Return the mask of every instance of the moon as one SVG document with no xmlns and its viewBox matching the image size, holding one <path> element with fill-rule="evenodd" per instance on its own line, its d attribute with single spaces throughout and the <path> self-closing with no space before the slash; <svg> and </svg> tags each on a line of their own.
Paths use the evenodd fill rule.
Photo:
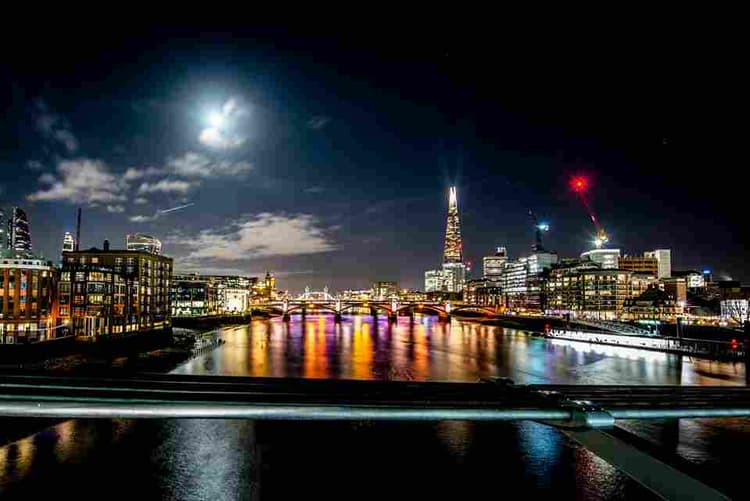
<svg viewBox="0 0 750 501">
<path fill-rule="evenodd" d="M 216 128 L 220 128 L 225 124 L 225 119 L 222 113 L 217 112 L 213 112 L 208 115 L 208 121 L 211 126 Z"/>
</svg>

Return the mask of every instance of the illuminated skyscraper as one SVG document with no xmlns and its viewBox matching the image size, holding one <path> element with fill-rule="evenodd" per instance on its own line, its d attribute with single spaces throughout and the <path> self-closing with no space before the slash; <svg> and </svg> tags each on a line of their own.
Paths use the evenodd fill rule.
<svg viewBox="0 0 750 501">
<path fill-rule="evenodd" d="M 30 252 L 32 249 L 31 243 L 29 222 L 25 211 L 18 207 L 13 207 L 10 218 L 8 220 L 8 233 L 7 240 L 9 248 L 15 251 L 24 252 Z"/>
<path fill-rule="evenodd" d="M 463 263 L 462 244 L 459 216 L 458 212 L 456 186 L 450 188 L 449 195 L 449 204 L 446 228 L 443 262 L 444 264 L 453 263 Z"/>
<path fill-rule="evenodd" d="M 161 255 L 162 245 L 161 241 L 151 236 L 139 233 L 128 234 L 126 240 L 126 247 L 128 251 L 134 251 L 147 252 L 152 254 Z"/>
<path fill-rule="evenodd" d="M 9 239 L 9 235 L 6 233 L 5 229 L 6 227 L 4 222 L 5 218 L 4 211 L 0 208 L 0 250 L 5 249 L 10 247 Z"/>
<path fill-rule="evenodd" d="M 73 236 L 70 232 L 65 232 L 62 248 L 62 252 L 71 252 L 75 250 L 75 240 Z"/>
</svg>

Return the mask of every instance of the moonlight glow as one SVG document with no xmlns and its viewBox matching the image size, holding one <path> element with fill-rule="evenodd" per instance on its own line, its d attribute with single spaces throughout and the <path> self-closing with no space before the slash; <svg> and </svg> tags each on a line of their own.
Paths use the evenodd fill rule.
<svg viewBox="0 0 750 501">
<path fill-rule="evenodd" d="M 217 128 L 221 128 L 225 123 L 225 118 L 223 114 L 218 112 L 211 112 L 208 116 L 208 123 L 213 127 Z"/>
</svg>

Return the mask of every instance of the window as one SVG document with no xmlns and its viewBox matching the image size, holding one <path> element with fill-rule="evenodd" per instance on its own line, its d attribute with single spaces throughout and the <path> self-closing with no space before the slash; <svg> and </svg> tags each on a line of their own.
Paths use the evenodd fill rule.
<svg viewBox="0 0 750 501">
<path fill-rule="evenodd" d="M 97 264 L 99 262 L 99 258 L 97 257 L 92 257 L 91 259 L 91 263 L 93 264 Z"/>
<path fill-rule="evenodd" d="M 104 301 L 104 296 L 100 294 L 94 294 L 88 296 L 88 300 L 89 304 L 102 304 Z"/>
<path fill-rule="evenodd" d="M 62 271 L 60 280 L 64 282 L 69 282 L 71 277 L 70 272 L 63 272 Z"/>
<path fill-rule="evenodd" d="M 86 258 L 85 256 L 81 256 L 79 260 L 80 264 L 85 264 L 86 262 Z"/>
</svg>

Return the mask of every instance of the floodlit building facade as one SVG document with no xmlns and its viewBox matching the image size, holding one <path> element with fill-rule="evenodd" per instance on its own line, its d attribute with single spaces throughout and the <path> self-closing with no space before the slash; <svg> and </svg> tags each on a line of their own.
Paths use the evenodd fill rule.
<svg viewBox="0 0 750 501">
<path fill-rule="evenodd" d="M 69 322 L 74 335 L 92 338 L 150 331 L 161 331 L 171 328 L 170 293 L 173 263 L 171 258 L 141 251 L 111 250 L 106 240 L 102 249 L 64 252 L 59 288 L 59 317 Z"/>
<path fill-rule="evenodd" d="M 656 249 L 656 250 L 644 253 L 644 256 L 657 259 L 658 265 L 658 278 L 671 278 L 671 249 Z"/>
<path fill-rule="evenodd" d="M 58 271 L 53 267 L 51 262 L 32 256 L 26 252 L 19 252 L 9 249 L 1 249 L 0 254 L 0 344 L 23 344 L 41 342 L 61 337 L 69 334 L 69 330 L 57 313 L 57 285 Z"/>
</svg>

